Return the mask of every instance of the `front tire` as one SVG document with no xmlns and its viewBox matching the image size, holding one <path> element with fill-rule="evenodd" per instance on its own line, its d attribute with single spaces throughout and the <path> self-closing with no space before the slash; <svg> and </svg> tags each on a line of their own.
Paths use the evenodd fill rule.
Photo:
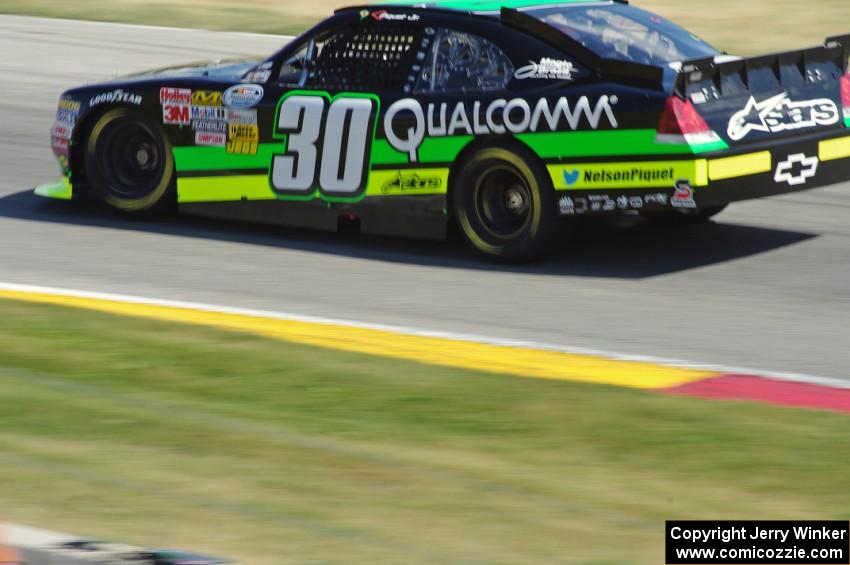
<svg viewBox="0 0 850 565">
<path fill-rule="evenodd" d="M 525 261 L 538 257 L 545 251 L 553 236 L 556 224 L 554 191 L 551 180 L 545 168 L 534 155 L 523 148 L 505 145 L 480 149 L 464 162 L 453 182 L 453 211 L 461 233 L 468 244 L 478 253 L 490 259 L 505 262 Z"/>
<path fill-rule="evenodd" d="M 174 178 L 174 163 L 171 148 L 159 127 L 153 124 L 141 114 L 128 108 L 115 108 L 99 117 L 92 128 L 86 143 L 85 164 L 88 181 L 93 189 L 107 205 L 124 212 L 139 214 L 150 214 L 165 211 L 173 207 L 175 201 Z"/>
</svg>

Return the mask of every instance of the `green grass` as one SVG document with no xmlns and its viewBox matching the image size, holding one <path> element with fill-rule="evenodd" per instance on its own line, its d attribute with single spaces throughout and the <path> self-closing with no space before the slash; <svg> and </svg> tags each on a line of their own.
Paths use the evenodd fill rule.
<svg viewBox="0 0 850 565">
<path fill-rule="evenodd" d="M 615 388 L 505 377 L 317 349 L 204 328 L 122 318 L 78 310 L 0 301 L 0 511 L 7 520 L 143 545 L 178 546 L 230 556 L 251 564 L 300 562 L 661 563 L 663 520 L 681 518 L 845 518 L 850 510 L 850 419 L 841 415 L 744 404 L 700 401 Z"/>
<path fill-rule="evenodd" d="M 820 43 L 826 35 L 850 32 L 850 3 L 845 0 L 819 0 L 812 2 L 797 0 L 713 0 L 635 0 L 635 4 L 657 12 L 681 24 L 727 51 L 744 54 L 752 54 L 803 47 Z M 288 0 L 108 0 L 0 0 L 0 13 L 10 13 L 201 28 L 291 34 L 301 32 L 310 24 L 331 14 L 334 9 L 342 6 L 369 3 L 355 0 L 314 0 L 310 2 L 297 2 Z"/>
</svg>

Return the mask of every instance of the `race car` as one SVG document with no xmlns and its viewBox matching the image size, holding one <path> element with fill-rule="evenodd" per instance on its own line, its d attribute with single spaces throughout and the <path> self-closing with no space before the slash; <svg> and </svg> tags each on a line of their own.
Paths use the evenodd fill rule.
<svg viewBox="0 0 850 565">
<path fill-rule="evenodd" d="M 69 90 L 61 98 L 50 140 L 65 177 L 59 183 L 36 188 L 37 195 L 65 199 L 92 196 L 119 210 L 139 214 L 172 209 L 206 216 L 331 230 L 354 226 L 362 232 L 443 239 L 455 230 L 480 254 L 503 262 L 529 259 L 554 246 L 571 244 L 558 224 L 573 217 L 637 212 L 650 218 L 698 223 L 720 212 L 730 202 L 808 189 L 850 179 L 850 77 L 847 73 L 850 36 L 834 37 L 813 48 L 752 58 L 729 57 L 672 22 L 620 0 L 435 0 L 343 8 L 263 61 L 176 67 Z"/>
</svg>

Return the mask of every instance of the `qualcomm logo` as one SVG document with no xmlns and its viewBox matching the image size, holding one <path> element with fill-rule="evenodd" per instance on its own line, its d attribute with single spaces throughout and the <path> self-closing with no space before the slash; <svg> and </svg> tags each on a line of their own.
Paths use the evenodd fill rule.
<svg viewBox="0 0 850 565">
<path fill-rule="evenodd" d="M 784 131 L 831 125 L 838 123 L 840 119 L 840 115 L 837 105 L 831 99 L 819 99 L 796 102 L 789 99 L 787 93 L 783 93 L 759 102 L 751 96 L 744 109 L 734 114 L 729 122 L 727 131 L 729 138 L 735 141 L 740 141 L 752 132 L 778 133 Z"/>
<path fill-rule="evenodd" d="M 816 176 L 819 164 L 819 157 L 808 157 L 802 153 L 790 155 L 785 161 L 779 163 L 775 173 L 774 180 L 777 184 L 784 182 L 791 186 L 797 186 L 805 184 L 809 179 Z M 799 171 L 796 174 L 795 170 Z"/>
<path fill-rule="evenodd" d="M 603 95 L 593 101 L 585 95 L 573 101 L 564 96 L 556 100 L 541 98 L 534 103 L 522 98 L 502 99 L 486 102 L 474 100 L 455 103 L 432 103 L 425 105 L 413 98 L 400 99 L 389 107 L 384 118 L 384 129 L 387 140 L 394 149 L 408 154 L 411 162 L 419 162 L 419 149 L 426 137 L 441 137 L 461 135 L 491 135 L 518 134 L 530 132 L 553 132 L 608 128 L 615 129 L 619 127 L 614 108 L 618 101 L 617 95 Z"/>
</svg>

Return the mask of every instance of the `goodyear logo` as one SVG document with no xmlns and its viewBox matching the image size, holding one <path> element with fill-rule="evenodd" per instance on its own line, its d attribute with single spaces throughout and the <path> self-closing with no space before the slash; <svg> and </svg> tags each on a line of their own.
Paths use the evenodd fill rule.
<svg viewBox="0 0 850 565">
<path fill-rule="evenodd" d="M 222 106 L 222 93 L 213 91 L 193 91 L 191 100 L 193 105 L 200 106 Z"/>
<path fill-rule="evenodd" d="M 603 163 L 568 165 L 550 168 L 556 188 L 565 189 L 628 188 L 645 188 L 672 187 L 678 179 L 695 177 L 695 167 L 693 162 L 650 162 L 648 163 Z"/>
</svg>

